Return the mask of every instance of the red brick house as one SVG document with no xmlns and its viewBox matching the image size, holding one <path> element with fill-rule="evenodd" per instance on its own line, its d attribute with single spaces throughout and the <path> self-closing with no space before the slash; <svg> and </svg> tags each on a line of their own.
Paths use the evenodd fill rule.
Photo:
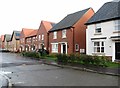
<svg viewBox="0 0 120 88">
<path fill-rule="evenodd" d="M 37 48 L 37 31 L 39 30 L 34 30 L 27 36 L 26 37 L 26 44 L 28 48 L 27 50 L 30 51 L 36 50 Z"/>
<path fill-rule="evenodd" d="M 33 29 L 23 28 L 20 34 L 20 51 L 29 51 L 30 47 L 29 44 L 26 44 L 28 36 L 35 30 Z"/>
<path fill-rule="evenodd" d="M 49 34 L 48 36 L 48 32 L 55 24 L 56 23 L 45 21 L 41 21 L 37 34 L 37 40 L 38 38 L 37 45 L 38 46 L 37 49 L 41 49 L 43 45 L 44 47 L 45 48 L 43 49 L 48 50 L 48 42 L 49 44 L 48 38 Z"/>
<path fill-rule="evenodd" d="M 0 40 L 0 48 L 3 49 L 4 49 L 4 35 L 1 35 Z"/>
<path fill-rule="evenodd" d="M 94 12 L 92 8 L 89 8 L 87 9 L 73 13 L 68 15 L 53 27 L 49 32 L 49 41 L 50 53 L 63 53 L 68 54 L 80 52 L 81 53 L 86 53 L 86 32 L 87 26 L 85 25 L 84 24 L 93 16 Z"/>
</svg>

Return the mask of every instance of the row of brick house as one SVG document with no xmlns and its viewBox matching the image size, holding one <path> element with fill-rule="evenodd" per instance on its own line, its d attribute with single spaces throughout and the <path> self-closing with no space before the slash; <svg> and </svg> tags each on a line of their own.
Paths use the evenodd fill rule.
<svg viewBox="0 0 120 88">
<path fill-rule="evenodd" d="M 38 29 L 35 29 L 23 28 L 21 32 L 15 31 L 13 31 L 12 35 L 5 35 L 0 38 L 2 42 L 2 45 L 0 42 L 1 47 L 12 51 L 34 51 L 40 49 L 44 46 L 44 49 L 48 51 L 50 52 L 48 53 L 63 53 L 67 54 L 76 53 L 92 55 L 109 56 L 112 61 L 119 60 L 120 60 L 120 16 L 119 11 L 120 5 L 120 1 L 112 1 L 105 3 L 95 14 L 92 8 L 88 8 L 71 14 L 69 14 L 59 22 L 57 23 L 45 21 L 41 21 L 40 25 Z"/>
</svg>

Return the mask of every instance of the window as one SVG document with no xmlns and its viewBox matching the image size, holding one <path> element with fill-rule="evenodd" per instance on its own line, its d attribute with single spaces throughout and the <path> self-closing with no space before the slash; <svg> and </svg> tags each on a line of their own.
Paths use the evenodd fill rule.
<svg viewBox="0 0 120 88">
<path fill-rule="evenodd" d="M 101 25 L 100 24 L 96 24 L 95 33 L 101 33 Z"/>
<path fill-rule="evenodd" d="M 104 53 L 104 42 L 103 41 L 101 42 L 94 42 L 94 53 Z"/>
<path fill-rule="evenodd" d="M 79 45 L 77 44 L 75 44 L 75 51 L 79 51 Z"/>
<path fill-rule="evenodd" d="M 39 34 L 38 38 L 40 41 L 41 36 Z"/>
<path fill-rule="evenodd" d="M 120 31 L 120 20 L 115 20 L 115 29 L 116 31 Z"/>
<path fill-rule="evenodd" d="M 62 38 L 66 38 L 66 30 L 62 30 Z"/>
<path fill-rule="evenodd" d="M 44 35 L 42 33 L 42 39 L 40 40 L 44 40 Z"/>
<path fill-rule="evenodd" d="M 37 40 L 37 35 L 36 37 L 36 42 Z"/>
<path fill-rule="evenodd" d="M 36 37 L 33 37 L 33 43 L 36 39 Z"/>
<path fill-rule="evenodd" d="M 16 36 L 20 36 L 20 33 L 15 33 Z"/>
<path fill-rule="evenodd" d="M 57 32 L 54 32 L 53 35 L 53 39 L 57 39 Z"/>
<path fill-rule="evenodd" d="M 56 44 L 52 44 L 52 53 L 58 53 L 58 44 L 54 43 Z"/>
</svg>

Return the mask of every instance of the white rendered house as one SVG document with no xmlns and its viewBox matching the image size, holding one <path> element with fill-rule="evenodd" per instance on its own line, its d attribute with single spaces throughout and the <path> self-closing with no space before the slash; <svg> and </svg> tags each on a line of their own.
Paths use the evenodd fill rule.
<svg viewBox="0 0 120 88">
<path fill-rule="evenodd" d="M 89 55 L 93 55 L 106 56 L 110 57 L 112 61 L 118 60 L 116 61 L 120 60 L 120 8 L 119 10 L 120 6 L 120 1 L 117 2 L 108 2 L 103 5 L 95 14 L 86 24 L 87 25 L 86 36 L 86 53 Z"/>
</svg>

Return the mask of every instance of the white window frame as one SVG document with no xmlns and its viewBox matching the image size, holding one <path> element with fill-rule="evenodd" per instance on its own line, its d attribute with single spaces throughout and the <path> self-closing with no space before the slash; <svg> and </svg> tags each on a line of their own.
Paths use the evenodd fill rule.
<svg viewBox="0 0 120 88">
<path fill-rule="evenodd" d="M 66 38 L 66 30 L 62 30 L 62 38 Z"/>
<path fill-rule="evenodd" d="M 38 35 L 38 39 L 40 42 L 41 36 L 41 35 Z"/>
<path fill-rule="evenodd" d="M 44 40 L 44 34 L 42 34 L 42 36 L 41 40 Z"/>
<path fill-rule="evenodd" d="M 75 51 L 79 51 L 79 44 L 75 44 Z"/>
<path fill-rule="evenodd" d="M 57 31 L 56 31 L 54 32 L 53 33 L 53 39 L 57 39 Z"/>
<path fill-rule="evenodd" d="M 58 43 L 52 43 L 52 53 L 58 53 Z"/>
<path fill-rule="evenodd" d="M 95 34 L 98 34 L 102 32 L 101 28 L 101 24 L 99 23 L 97 24 L 95 24 Z M 97 30 L 100 29 L 100 32 Z"/>
<path fill-rule="evenodd" d="M 93 51 L 94 53 L 105 53 L 105 42 L 103 41 L 94 41 L 93 44 Z M 95 43 L 98 43 L 98 45 L 95 45 Z M 102 52 L 102 48 L 103 48 L 103 52 Z M 103 42 L 103 46 L 102 44 Z M 98 50 L 99 48 L 99 52 Z"/>
<path fill-rule="evenodd" d="M 114 21 L 115 25 L 115 31 L 120 31 L 120 20 L 116 20 Z"/>
</svg>

